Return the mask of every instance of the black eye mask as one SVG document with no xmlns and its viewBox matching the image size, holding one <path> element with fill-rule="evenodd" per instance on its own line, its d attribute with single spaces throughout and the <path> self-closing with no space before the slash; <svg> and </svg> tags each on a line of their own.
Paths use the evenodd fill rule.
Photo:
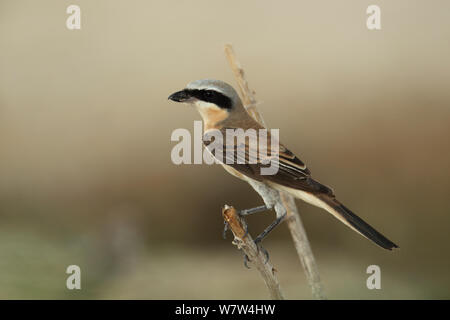
<svg viewBox="0 0 450 320">
<path fill-rule="evenodd" d="M 208 90 L 204 89 L 200 90 L 196 89 L 186 89 L 185 92 L 191 96 L 196 98 L 199 100 L 207 102 L 216 104 L 219 107 L 223 109 L 231 109 L 232 107 L 232 101 L 230 98 L 219 92 L 214 90 Z"/>
</svg>

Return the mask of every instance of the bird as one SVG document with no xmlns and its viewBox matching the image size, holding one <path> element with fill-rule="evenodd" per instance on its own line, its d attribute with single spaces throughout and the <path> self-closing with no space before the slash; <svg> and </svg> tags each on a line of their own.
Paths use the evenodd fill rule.
<svg viewBox="0 0 450 320">
<path fill-rule="evenodd" d="M 382 248 L 389 250 L 399 247 L 375 229 L 340 202 L 331 188 L 312 178 L 310 169 L 297 156 L 281 143 L 277 141 L 278 145 L 278 151 L 276 155 L 278 166 L 277 173 L 270 175 L 262 175 L 260 170 L 268 164 L 258 157 L 253 163 L 240 163 L 237 159 L 237 146 L 224 144 L 224 148 L 234 148 L 234 154 L 230 153 L 235 161 L 225 161 L 212 152 L 214 157 L 218 158 L 220 164 L 233 176 L 250 183 L 259 183 L 270 189 L 288 193 L 296 198 L 326 211 L 350 228 Z M 176 102 L 188 104 L 194 106 L 200 114 L 203 121 L 204 136 L 213 131 L 219 131 L 225 136 L 229 130 L 241 129 L 246 130 L 252 129 L 257 130 L 266 129 L 248 113 L 235 89 L 224 81 L 212 79 L 202 79 L 189 82 L 185 88 L 170 95 L 168 99 Z M 286 214 L 282 214 L 255 239 L 255 243 L 261 242 L 276 226 L 284 220 Z M 240 211 L 241 215 L 251 214 L 272 208 L 266 202 L 266 205 Z M 251 147 L 247 141 L 244 150 L 246 159 L 248 160 Z M 210 140 L 202 139 L 205 147 L 210 146 Z M 272 138 L 268 132 L 268 141 Z"/>
</svg>

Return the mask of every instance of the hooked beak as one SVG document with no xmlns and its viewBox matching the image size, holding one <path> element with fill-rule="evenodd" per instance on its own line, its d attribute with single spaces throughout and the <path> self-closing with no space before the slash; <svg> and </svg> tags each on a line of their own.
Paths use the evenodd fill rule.
<svg viewBox="0 0 450 320">
<path fill-rule="evenodd" d="M 183 90 L 176 92 L 172 94 L 168 97 L 168 99 L 176 102 L 184 102 L 190 99 L 191 97 L 187 90 Z"/>
</svg>

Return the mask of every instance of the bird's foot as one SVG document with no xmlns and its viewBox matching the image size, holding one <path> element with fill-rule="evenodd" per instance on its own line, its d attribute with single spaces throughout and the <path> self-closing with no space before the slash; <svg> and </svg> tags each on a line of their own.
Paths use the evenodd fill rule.
<svg viewBox="0 0 450 320">
<path fill-rule="evenodd" d="M 271 209 L 265 205 L 257 207 L 248 209 L 240 210 L 237 215 L 241 218 L 256 213 L 264 211 Z M 267 233 L 262 232 L 264 233 L 260 235 L 254 240 L 259 254 L 260 250 L 265 255 L 265 259 L 264 263 L 267 263 L 269 259 L 269 255 L 266 249 L 262 247 L 261 242 Z M 224 228 L 222 234 L 223 238 L 226 239 L 226 233 L 230 228 L 228 223 L 224 220 Z M 250 269 L 248 262 L 252 262 L 251 261 L 248 256 L 244 252 L 244 264 L 246 268 Z M 248 227 L 244 220 L 243 222 L 243 227 L 245 232 L 242 238 L 245 238 L 248 234 Z"/>
<path fill-rule="evenodd" d="M 223 239 L 226 239 L 226 234 L 229 229 L 229 225 L 228 222 L 224 221 L 224 226 L 222 234 Z"/>
<path fill-rule="evenodd" d="M 254 242 L 257 246 L 258 252 L 260 252 L 260 251 L 264 254 L 265 258 L 264 264 L 265 262 L 265 265 L 268 261 L 269 259 L 269 255 L 268 251 L 261 245 L 262 238 L 260 241 L 257 237 Z"/>
<path fill-rule="evenodd" d="M 256 213 L 264 211 L 271 209 L 265 205 L 262 206 L 256 207 L 248 209 L 241 210 L 237 213 L 239 217 L 243 218 L 243 217 Z M 229 226 L 227 222 L 225 220 L 224 225 L 224 229 L 222 233 L 223 238 L 226 239 L 226 233 L 229 229 Z M 243 238 L 247 236 L 248 234 L 248 228 L 246 224 L 244 222 L 245 233 L 243 237 Z"/>
<path fill-rule="evenodd" d="M 269 260 L 269 254 L 267 250 L 263 247 L 262 246 L 260 240 L 258 243 L 255 239 L 255 243 L 257 247 L 258 253 L 261 252 L 263 253 L 265 257 L 264 264 L 266 264 Z M 252 262 L 251 261 L 247 255 L 247 254 L 244 253 L 244 266 L 248 269 L 250 269 L 248 262 Z"/>
</svg>

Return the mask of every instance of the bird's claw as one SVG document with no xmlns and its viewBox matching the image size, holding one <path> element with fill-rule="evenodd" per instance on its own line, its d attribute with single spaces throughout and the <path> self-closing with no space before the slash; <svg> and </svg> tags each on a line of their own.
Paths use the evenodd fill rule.
<svg viewBox="0 0 450 320">
<path fill-rule="evenodd" d="M 243 226 L 244 230 L 244 234 L 242 238 L 248 237 L 247 236 L 249 232 L 248 231 L 248 226 L 244 221 Z"/>
<path fill-rule="evenodd" d="M 244 253 L 244 265 L 247 269 L 251 269 L 250 268 L 248 264 L 249 260 L 250 261 L 247 255 Z"/>
<path fill-rule="evenodd" d="M 259 240 L 255 240 L 255 243 L 257 247 L 258 253 L 261 251 L 264 254 L 265 258 L 264 264 L 266 264 L 269 260 L 269 254 L 267 250 L 261 245 L 261 241 Z M 244 253 L 244 266 L 248 269 L 250 269 L 250 267 L 247 263 L 252 261 L 248 258 L 247 254 Z"/>
<path fill-rule="evenodd" d="M 247 210 L 245 209 L 241 210 L 240 209 L 237 213 L 238 216 L 241 217 L 245 216 L 247 212 Z"/>
<path fill-rule="evenodd" d="M 228 222 L 224 221 L 224 228 L 222 234 L 223 239 L 226 239 L 226 234 L 229 228 L 229 226 Z"/>
<path fill-rule="evenodd" d="M 267 250 L 261 245 L 261 240 L 256 239 L 255 242 L 256 245 L 259 253 L 260 250 L 264 255 L 265 257 L 264 265 L 265 264 L 269 261 L 269 254 Z"/>
</svg>

